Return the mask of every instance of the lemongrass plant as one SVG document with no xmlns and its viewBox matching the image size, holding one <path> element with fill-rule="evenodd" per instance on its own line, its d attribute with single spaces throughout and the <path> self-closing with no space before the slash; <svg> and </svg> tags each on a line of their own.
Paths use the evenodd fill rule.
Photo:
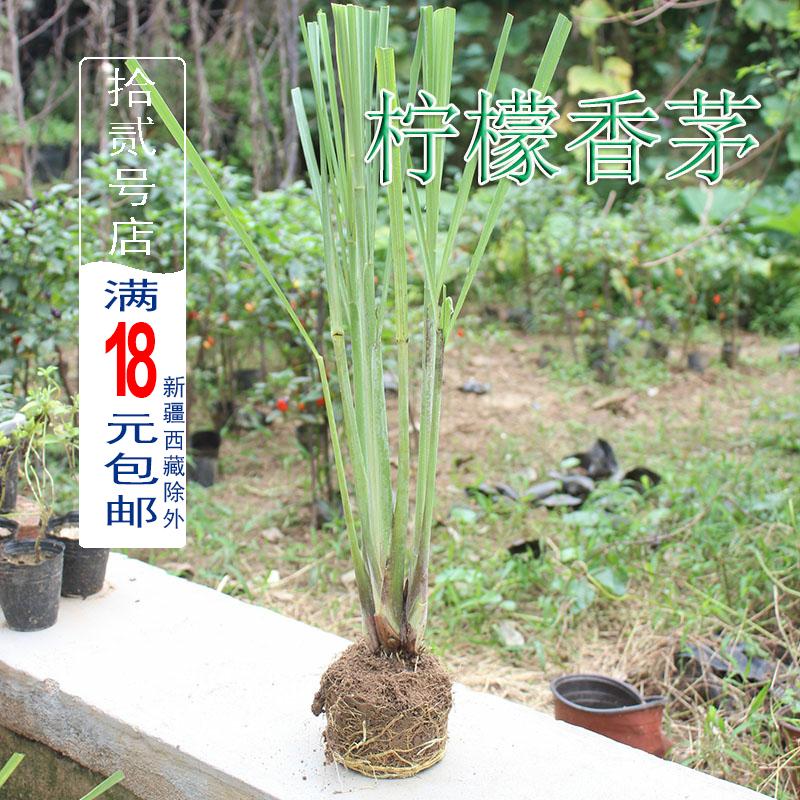
<svg viewBox="0 0 800 800">
<path fill-rule="evenodd" d="M 300 89 L 293 89 L 292 97 L 312 190 L 321 215 L 331 335 L 354 503 L 351 494 L 324 358 L 303 326 L 248 233 L 156 89 L 152 89 L 153 107 L 162 117 L 298 329 L 318 365 L 328 417 L 338 481 L 366 634 L 375 651 L 415 654 L 421 645 L 427 619 L 429 563 L 434 508 L 444 350 L 478 269 L 511 182 L 499 181 L 459 294 L 452 298 L 444 283 L 477 165 L 474 159 L 464 166 L 447 227 L 440 226 L 443 188 L 444 142 L 436 137 L 427 153 L 434 166 L 434 178 L 422 188 L 404 174 L 411 161 L 406 143 L 392 151 L 392 181 L 381 187 L 378 161 L 365 162 L 373 131 L 366 113 L 377 108 L 377 99 L 384 88 L 397 98 L 394 52 L 388 45 L 389 10 L 335 5 L 331 6 L 335 39 L 332 47 L 326 12 L 320 11 L 313 22 L 300 21 L 312 79 L 318 140 L 315 148 Z M 409 101 L 423 88 L 443 107 L 450 103 L 456 11 L 423 6 L 408 82 Z M 422 345 L 420 419 L 417 469 L 411 471 L 409 409 L 412 372 L 409 356 L 409 282 L 422 279 Z M 383 327 L 388 314 L 392 320 L 398 377 L 397 466 L 393 492 L 388 416 L 383 384 Z M 540 63 L 532 88 L 546 94 L 571 26 L 563 15 L 559 15 Z M 495 91 L 511 27 L 512 17 L 507 14 L 485 89 Z M 377 234 L 377 208 L 383 200 L 388 204 L 389 228 L 388 250 Z M 411 217 L 414 237 L 406 236 L 406 210 Z M 386 256 L 379 265 L 375 259 L 386 248 Z M 408 265 L 421 264 L 417 277 Z M 131 58 L 128 69 L 142 68 Z"/>
</svg>

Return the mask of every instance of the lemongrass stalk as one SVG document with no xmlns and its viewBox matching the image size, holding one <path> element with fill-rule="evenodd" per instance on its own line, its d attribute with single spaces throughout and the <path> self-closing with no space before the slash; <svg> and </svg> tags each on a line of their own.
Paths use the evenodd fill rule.
<svg viewBox="0 0 800 800">
<path fill-rule="evenodd" d="M 422 512 L 417 508 L 416 521 L 422 526 L 415 531 L 413 558 L 414 560 L 406 603 L 406 614 L 409 626 L 421 637 L 427 622 L 428 570 L 439 434 L 439 420 L 441 405 L 441 363 L 437 363 L 434 353 L 434 369 L 439 371 L 429 379 L 429 386 L 433 392 L 424 419 L 426 425 L 425 454 L 420 456 L 420 476 L 423 462 L 428 476 L 428 485 L 421 488 L 418 480 L 417 501 L 423 504 Z M 510 187 L 510 181 L 501 181 L 497 187 L 476 248 L 472 255 L 467 274 L 456 304 L 437 329 L 437 335 L 441 336 L 441 361 L 444 346 L 460 313 L 497 221 L 502 204 Z M 533 88 L 543 94 L 547 92 L 572 24 L 562 15 L 558 16 L 533 82 Z M 475 161 L 468 163 L 457 198 L 454 214 L 436 281 L 443 280 L 446 260 L 450 258 L 455 236 L 476 165 Z M 487 87 L 488 91 L 493 92 L 499 71 L 505 45 L 510 31 L 507 19 Z M 423 389 L 423 402 L 427 399 Z"/>
<path fill-rule="evenodd" d="M 435 167 L 433 180 L 425 186 L 425 230 L 421 232 L 428 254 L 426 304 L 426 323 L 424 372 L 420 434 L 420 467 L 417 477 L 413 562 L 406 601 L 406 616 L 415 647 L 422 638 L 421 615 L 416 612 L 427 609 L 427 593 L 422 587 L 427 585 L 427 577 L 430 535 L 430 521 L 434 502 L 443 351 L 439 344 L 442 340 L 437 303 L 438 295 L 435 276 L 439 245 L 438 241 L 444 142 L 435 139 L 433 158 Z M 421 86 L 434 96 L 441 107 L 449 104 L 455 27 L 455 12 L 451 7 L 433 11 L 429 6 L 421 8 L 420 15 L 423 20 L 421 49 L 422 55 Z M 419 604 L 424 594 L 426 602 Z"/>
<path fill-rule="evenodd" d="M 319 129 L 321 171 L 341 178 L 330 186 L 312 185 L 326 232 L 333 229 L 340 242 L 342 282 L 350 312 L 348 330 L 336 331 L 333 338 L 337 372 L 348 381 L 352 365 L 355 409 L 349 414 L 350 402 L 344 397 L 345 434 L 355 463 L 363 462 L 365 478 L 360 481 L 361 467 L 356 465 L 355 494 L 360 516 L 360 534 L 372 588 L 376 622 L 381 634 L 399 640 L 401 599 L 391 604 L 384 602 L 386 561 L 388 556 L 392 523 L 391 486 L 389 470 L 388 429 L 382 386 L 381 320 L 385 309 L 386 297 L 376 304 L 374 285 L 374 211 L 379 183 L 374 169 L 363 164 L 370 133 L 364 115 L 371 105 L 375 66 L 374 56 L 375 44 L 383 44 L 388 31 L 388 12 L 370 13 L 339 5 L 333 9 L 337 56 L 341 68 L 338 75 L 345 134 L 341 139 L 336 94 L 325 96 L 322 85 L 336 87 L 329 41 L 319 35 L 328 29 L 324 14 L 318 14 L 317 23 L 301 25 L 309 56 Z M 297 91 L 293 94 L 301 133 L 308 133 L 308 123 Z M 308 136 L 300 136 L 307 162 L 315 164 L 317 160 Z M 334 226 L 326 209 L 329 188 L 333 192 L 337 215 Z M 352 364 L 346 363 L 345 334 L 350 335 Z M 391 267 L 388 258 L 383 272 Z"/>
<path fill-rule="evenodd" d="M 430 431 L 426 461 L 427 473 L 418 475 L 418 481 L 425 479 L 423 510 L 421 516 L 421 527 L 419 536 L 415 538 L 415 549 L 406 602 L 406 615 L 407 623 L 415 638 L 415 644 L 422 641 L 427 620 L 430 548 L 433 513 L 435 502 L 435 484 L 438 456 L 444 353 L 444 334 L 441 326 L 436 328 L 433 345 L 434 371 L 431 377 L 432 397 L 430 413 Z M 442 325 L 449 319 L 449 313 L 443 313 Z M 444 308 L 452 308 L 449 298 L 445 301 Z"/>
<path fill-rule="evenodd" d="M 450 253 L 443 253 L 442 266 L 438 268 L 439 188 L 434 192 L 426 191 L 425 229 L 412 182 L 407 179 L 407 188 L 418 238 L 424 245 L 426 255 L 425 334 L 419 444 L 419 466 L 417 476 L 414 536 L 409 575 L 409 586 L 406 598 L 406 616 L 409 627 L 420 641 L 426 623 L 427 609 L 428 566 L 435 491 L 435 478 L 438 456 L 444 345 L 447 329 L 438 312 L 437 300 L 442 290 L 445 259 L 449 260 Z M 454 36 L 453 17 L 447 8 L 433 13 L 429 7 L 421 9 L 421 22 L 417 50 L 422 53 L 422 87 L 433 93 L 441 104 L 449 102 L 449 87 L 452 75 L 452 48 L 438 46 L 442 34 L 452 42 Z M 486 89 L 493 92 L 498 78 L 510 30 L 511 18 L 507 15 Z M 458 197 L 465 205 L 475 168 L 471 161 L 467 166 L 471 169 L 460 187 Z M 437 163 L 439 183 L 443 166 Z M 438 97 L 446 89 L 446 98 Z"/>
<path fill-rule="evenodd" d="M 345 136 L 344 142 L 350 179 L 347 187 L 353 212 L 348 233 L 352 241 L 349 269 L 351 285 L 350 297 L 351 317 L 352 365 L 355 390 L 356 419 L 364 453 L 369 489 L 367 496 L 358 498 L 362 525 L 366 527 L 365 542 L 372 556 L 370 566 L 374 582 L 379 583 L 387 553 L 391 523 L 391 486 L 389 470 L 388 430 L 382 393 L 382 356 L 375 324 L 374 247 L 374 225 L 375 203 L 367 204 L 367 197 L 377 193 L 377 172 L 364 163 L 369 141 L 369 126 L 364 114 L 371 109 L 375 72 L 375 47 L 386 43 L 388 28 L 388 8 L 377 12 L 367 12 L 355 6 L 332 5 Z M 318 116 L 329 112 L 318 107 Z"/>
<path fill-rule="evenodd" d="M 391 541 L 384 579 L 382 599 L 390 615 L 389 619 L 399 633 L 403 643 L 407 636 L 404 596 L 406 561 L 406 545 L 410 489 L 409 382 L 408 286 L 407 259 L 405 248 L 405 221 L 403 207 L 403 195 L 402 158 L 400 150 L 394 149 L 392 153 L 392 179 L 387 189 L 390 219 L 390 254 L 393 270 L 395 317 L 395 343 L 397 351 L 398 397 L 398 465 L 394 511 L 391 534 Z M 387 48 L 377 50 L 378 90 L 388 89 L 396 99 L 397 94 L 394 51 Z"/>
<path fill-rule="evenodd" d="M 367 450 L 364 438 L 366 427 L 363 422 L 363 414 L 357 419 L 346 353 L 344 320 L 357 315 L 357 309 L 334 309 L 334 304 L 345 306 L 340 300 L 329 295 L 331 310 L 331 332 L 335 360 L 339 377 L 346 436 L 354 471 L 356 501 L 360 511 L 360 545 L 367 561 L 371 599 L 369 613 L 373 618 L 376 612 L 376 598 L 380 597 L 381 587 L 379 566 L 382 556 L 375 536 L 369 536 L 370 526 L 368 499 L 373 492 L 369 482 L 366 464 Z M 316 105 L 323 108 L 330 102 L 337 103 L 334 76 L 330 68 L 330 49 L 326 34 L 320 42 L 320 32 L 328 30 L 324 15 L 320 14 L 317 22 L 302 27 L 308 50 Z M 353 232 L 344 228 L 344 220 L 348 219 L 348 209 L 352 209 L 352 197 L 346 190 L 345 180 L 333 180 L 334 202 L 337 207 L 335 229 L 343 248 L 330 248 L 326 255 L 327 272 L 342 270 L 342 276 L 334 275 L 327 278 L 341 284 L 346 296 L 358 279 L 352 272 L 351 249 L 344 240 Z M 329 185 L 317 179 L 319 172 L 299 89 L 294 89 L 293 98 L 305 159 L 309 165 L 312 187 L 323 221 L 323 237 L 329 241 L 333 236 L 329 203 Z M 327 114 L 318 115 L 320 134 L 320 159 L 323 174 L 347 176 L 349 168 L 345 160 L 338 118 L 338 104 L 337 113 L 330 122 Z M 324 59 L 324 82 L 328 90 L 327 97 L 323 90 L 323 73 L 319 55 Z M 333 252 L 341 255 L 339 260 L 332 258 Z"/>
<path fill-rule="evenodd" d="M 415 514 L 413 544 L 411 555 L 413 565 L 409 574 L 409 587 L 405 601 L 408 626 L 415 643 L 419 636 L 415 628 L 422 587 L 427 581 L 421 570 L 422 554 L 429 552 L 426 542 L 431 535 L 425 530 L 429 507 L 433 502 L 434 482 L 429 479 L 436 469 L 435 441 L 438 437 L 438 421 L 436 411 L 437 377 L 441 372 L 438 342 L 440 338 L 435 279 L 438 246 L 439 204 L 442 177 L 438 159 L 442 143 L 435 140 L 434 152 L 428 154 L 437 166 L 433 180 L 424 188 L 426 201 L 424 217 L 420 209 L 413 180 L 406 177 L 407 193 L 411 199 L 412 214 L 424 255 L 424 343 L 422 388 L 420 410 L 419 455 L 415 499 Z M 421 87 L 435 97 L 440 106 L 449 103 L 449 91 L 452 75 L 452 47 L 455 12 L 447 7 L 434 12 L 430 6 L 420 8 L 420 26 L 417 47 L 421 55 Z"/>
<path fill-rule="evenodd" d="M 438 442 L 440 421 L 443 348 L 450 326 L 437 319 L 435 300 L 442 291 L 446 266 L 451 257 L 456 234 L 471 187 L 476 164 L 473 160 L 467 163 L 459 188 L 447 239 L 437 266 L 438 201 L 432 206 L 429 196 L 426 211 L 428 226 L 423 230 L 422 215 L 412 181 L 407 180 L 407 191 L 418 238 L 423 243 L 426 260 L 426 315 L 431 317 L 426 322 L 424 366 L 420 422 L 420 442 L 413 546 L 406 603 L 406 615 L 409 626 L 421 640 L 427 614 L 428 565 L 435 490 L 435 475 L 438 458 Z M 437 61 L 436 54 L 444 51 L 436 46 L 437 31 L 451 20 L 442 14 L 434 13 L 421 9 L 421 24 L 415 57 L 423 53 L 423 87 L 435 93 L 442 91 L 443 82 L 447 83 L 448 91 L 445 103 L 449 101 L 449 83 L 453 69 Z M 489 92 L 494 92 L 499 76 L 513 18 L 507 14 L 486 87 Z M 412 62 L 412 75 L 415 85 L 418 78 Z M 444 53 L 452 62 L 452 48 Z M 443 170 L 437 162 L 439 181 Z M 492 226 L 486 226 L 487 233 L 491 233 Z"/>
</svg>

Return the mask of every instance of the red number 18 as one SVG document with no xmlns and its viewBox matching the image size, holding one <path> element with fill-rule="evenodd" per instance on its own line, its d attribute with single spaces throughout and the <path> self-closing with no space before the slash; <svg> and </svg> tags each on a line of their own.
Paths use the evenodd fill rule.
<svg viewBox="0 0 800 800">
<path fill-rule="evenodd" d="M 138 322 L 132 325 L 126 337 L 126 322 L 119 322 L 113 334 L 106 341 L 106 354 L 117 347 L 117 396 L 125 396 L 128 388 L 136 398 L 143 398 L 149 396 L 155 387 L 156 381 L 156 367 L 151 357 L 155 347 L 155 335 L 151 326 L 143 322 Z M 144 364 L 146 369 L 146 379 L 143 385 L 137 381 L 136 369 L 139 364 Z M 145 348 L 139 348 L 137 340 L 140 335 L 145 337 Z M 132 357 L 126 366 L 126 351 L 130 351 Z"/>
</svg>

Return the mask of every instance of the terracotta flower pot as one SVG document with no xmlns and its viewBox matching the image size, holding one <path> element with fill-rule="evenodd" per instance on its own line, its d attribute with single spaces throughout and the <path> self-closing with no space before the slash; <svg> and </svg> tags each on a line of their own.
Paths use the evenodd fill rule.
<svg viewBox="0 0 800 800">
<path fill-rule="evenodd" d="M 599 675 L 569 675 L 557 679 L 550 684 L 554 696 L 555 718 L 586 729 L 660 757 L 664 756 L 671 744 L 664 736 L 661 728 L 665 699 L 659 696 L 644 698 L 629 684 Z"/>
<path fill-rule="evenodd" d="M 794 751 L 794 756 L 790 759 L 788 768 L 796 796 L 800 799 L 800 726 L 798 722 L 800 715 L 790 713 L 788 709 L 782 709 L 776 713 L 776 719 L 788 752 Z"/>
</svg>

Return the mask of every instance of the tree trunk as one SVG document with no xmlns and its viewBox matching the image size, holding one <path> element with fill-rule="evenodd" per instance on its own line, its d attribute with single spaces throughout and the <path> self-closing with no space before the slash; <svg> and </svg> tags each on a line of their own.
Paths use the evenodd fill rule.
<svg viewBox="0 0 800 800">
<path fill-rule="evenodd" d="M 19 56 L 18 0 L 2 0 L 2 14 L 6 19 L 6 26 L 0 26 L 0 68 L 9 73 L 11 77 L 11 88 L 0 93 L 0 115 L 14 119 L 18 127 L 18 141 L 6 144 L 5 158 L 11 161 L 12 148 L 20 147 L 19 156 L 14 153 L 14 161 L 18 160 L 22 173 L 22 184 L 26 196 L 30 198 L 33 194 L 33 170 L 29 150 L 25 140 L 26 124 L 24 109 L 24 90 L 22 85 Z M 5 173 L 1 176 L 7 185 L 12 184 L 13 176 Z M 16 168 L 15 162 L 9 165 Z"/>
<path fill-rule="evenodd" d="M 126 42 L 127 57 L 133 57 L 137 55 L 136 50 L 138 39 L 139 20 L 137 0 L 127 0 L 127 19 Z"/>
<path fill-rule="evenodd" d="M 199 0 L 189 0 L 189 9 L 191 41 L 197 79 L 200 127 L 200 139 L 202 150 L 211 150 L 212 129 L 211 116 L 211 102 L 209 89 L 204 66 L 203 55 L 204 33 L 200 18 Z"/>
<path fill-rule="evenodd" d="M 283 141 L 284 167 L 281 184 L 284 188 L 296 180 L 298 155 L 298 134 L 296 120 L 291 99 L 291 89 L 298 85 L 299 59 L 296 21 L 299 15 L 299 7 L 298 0 L 279 0 L 276 10 L 279 40 L 281 103 L 281 109 L 283 124 Z"/>
<path fill-rule="evenodd" d="M 254 190 L 257 192 L 277 184 L 277 177 L 280 173 L 284 155 L 270 117 L 268 100 L 263 81 L 263 65 L 259 59 L 254 36 L 254 22 L 250 0 L 244 0 L 243 12 L 244 18 L 244 31 L 248 56 L 248 64 L 251 88 L 250 109 L 250 117 L 253 157 Z"/>
</svg>

